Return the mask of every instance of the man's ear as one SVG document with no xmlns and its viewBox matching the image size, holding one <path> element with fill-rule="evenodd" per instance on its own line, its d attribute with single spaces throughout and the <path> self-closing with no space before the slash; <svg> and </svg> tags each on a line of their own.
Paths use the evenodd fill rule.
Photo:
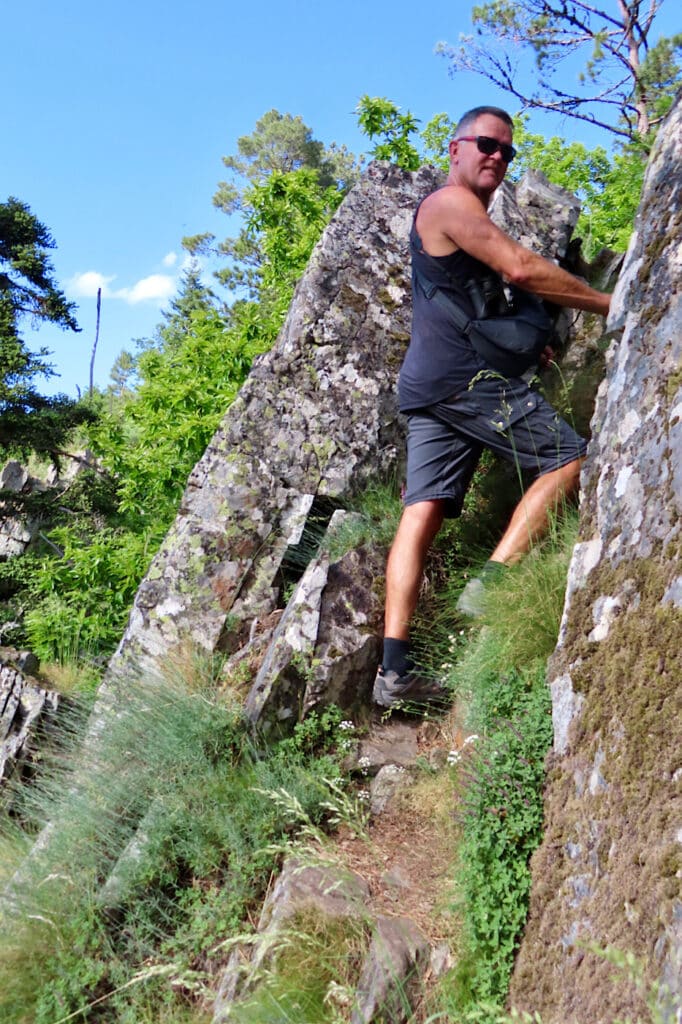
<svg viewBox="0 0 682 1024">
<path fill-rule="evenodd" d="M 450 159 L 453 160 L 457 156 L 458 152 L 458 140 L 452 139 L 449 143 L 448 150 Z"/>
</svg>

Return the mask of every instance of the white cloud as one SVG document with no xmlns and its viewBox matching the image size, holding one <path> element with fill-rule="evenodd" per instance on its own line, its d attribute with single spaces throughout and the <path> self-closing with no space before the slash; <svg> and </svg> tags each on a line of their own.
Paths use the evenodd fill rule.
<svg viewBox="0 0 682 1024">
<path fill-rule="evenodd" d="M 173 251 L 169 251 L 163 258 L 162 262 L 164 266 L 168 267 L 172 267 L 177 263 L 178 257 L 177 253 Z"/>
<path fill-rule="evenodd" d="M 116 275 L 107 276 L 93 270 L 76 274 L 67 282 L 66 289 L 69 295 L 79 298 L 95 298 L 99 289 L 101 289 L 103 299 L 118 299 L 132 305 L 147 302 L 162 303 L 174 295 L 177 288 L 177 278 L 168 274 L 153 274 L 140 279 L 132 286 L 113 289 L 110 284 L 116 279 Z"/>
<path fill-rule="evenodd" d="M 112 293 L 108 286 L 115 279 L 115 275 L 107 276 L 95 271 L 89 271 L 76 274 L 67 282 L 66 289 L 70 294 L 80 297 L 96 297 L 99 288 L 101 288 L 103 297 L 111 297 Z"/>
<path fill-rule="evenodd" d="M 140 280 L 130 288 L 121 289 L 115 293 L 115 297 L 119 297 L 131 304 L 148 301 L 161 301 L 170 298 L 176 290 L 176 279 L 168 275 L 154 274 Z"/>
</svg>

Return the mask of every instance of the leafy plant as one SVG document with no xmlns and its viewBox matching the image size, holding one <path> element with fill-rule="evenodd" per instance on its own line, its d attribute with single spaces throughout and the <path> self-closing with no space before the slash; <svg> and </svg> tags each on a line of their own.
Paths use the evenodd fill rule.
<svg viewBox="0 0 682 1024">
<path fill-rule="evenodd" d="M 467 726 L 477 738 L 452 761 L 461 790 L 460 814 L 462 837 L 458 853 L 459 909 L 464 921 L 465 950 L 449 984 L 443 987 L 442 1000 L 448 1013 L 469 1024 L 496 1024 L 500 1020 L 515 954 L 527 913 L 530 885 L 529 858 L 542 837 L 544 760 L 552 738 L 551 701 L 545 677 L 545 661 L 555 646 L 563 604 L 567 566 L 577 531 L 577 516 L 569 513 L 561 527 L 554 525 L 547 540 L 489 587 L 483 624 L 453 636 L 449 653 L 449 683 L 467 704 Z"/>
<path fill-rule="evenodd" d="M 514 957 L 527 912 L 530 884 L 529 858 L 541 839 L 544 759 L 552 737 L 551 704 L 543 667 L 530 674 L 510 671 L 501 676 L 492 674 L 484 680 L 487 698 L 477 706 L 481 739 L 471 760 L 459 773 L 463 786 L 462 810 L 463 838 L 459 853 L 461 863 L 460 878 L 468 951 L 457 968 L 458 998 L 465 1004 L 484 999 L 504 1001 Z"/>
</svg>

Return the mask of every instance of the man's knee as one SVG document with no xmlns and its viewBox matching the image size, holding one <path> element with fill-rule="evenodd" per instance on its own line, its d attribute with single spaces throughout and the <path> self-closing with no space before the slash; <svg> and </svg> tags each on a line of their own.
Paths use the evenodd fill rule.
<svg viewBox="0 0 682 1024">
<path fill-rule="evenodd" d="M 403 510 L 401 521 L 401 527 L 422 538 L 429 543 L 434 538 L 441 526 L 444 518 L 444 508 L 442 500 L 419 501 L 407 506 Z"/>
</svg>

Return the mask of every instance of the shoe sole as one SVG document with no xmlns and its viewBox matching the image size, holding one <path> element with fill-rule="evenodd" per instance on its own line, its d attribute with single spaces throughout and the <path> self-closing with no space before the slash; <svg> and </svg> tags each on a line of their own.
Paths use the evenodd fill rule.
<svg viewBox="0 0 682 1024">
<path fill-rule="evenodd" d="M 375 686 L 373 692 L 373 702 L 384 708 L 390 708 L 400 704 L 425 704 L 436 701 L 444 701 L 446 696 L 444 689 L 436 688 L 429 692 L 419 691 L 418 687 L 411 688 L 407 686 L 401 694 L 386 687 L 379 687 Z"/>
</svg>

